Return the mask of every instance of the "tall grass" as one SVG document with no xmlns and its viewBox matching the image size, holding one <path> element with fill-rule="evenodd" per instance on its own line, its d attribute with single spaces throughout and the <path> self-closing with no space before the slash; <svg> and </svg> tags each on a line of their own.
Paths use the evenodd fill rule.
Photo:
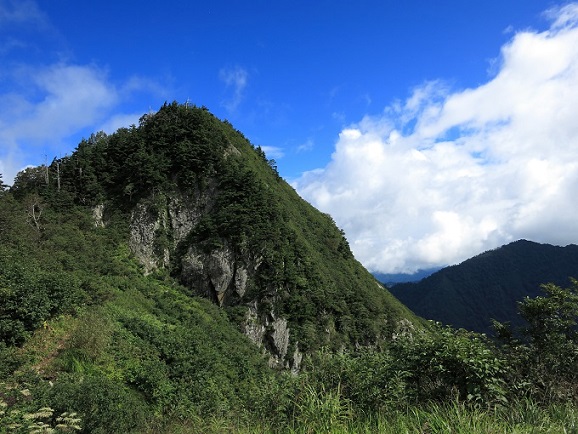
<svg viewBox="0 0 578 434">
<path fill-rule="evenodd" d="M 571 403 L 554 405 L 544 408 L 530 401 L 523 401 L 504 407 L 489 409 L 476 408 L 457 401 L 442 403 L 431 403 L 425 406 L 414 406 L 381 414 L 362 415 L 354 414 L 348 402 L 342 400 L 335 391 L 325 394 L 320 393 L 312 389 L 308 389 L 295 401 L 295 411 L 293 419 L 283 426 L 273 426 L 266 421 L 248 420 L 226 421 L 213 418 L 208 420 L 197 419 L 186 423 L 173 425 L 167 430 L 149 432 L 186 434 L 193 433 L 215 434 L 224 433 L 247 434 L 311 434 L 315 433 L 356 434 L 554 434 L 578 434 L 578 407 Z"/>
</svg>

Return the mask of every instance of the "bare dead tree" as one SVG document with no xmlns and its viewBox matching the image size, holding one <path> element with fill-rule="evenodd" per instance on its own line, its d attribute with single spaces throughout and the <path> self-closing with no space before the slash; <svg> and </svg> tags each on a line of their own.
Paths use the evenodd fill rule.
<svg viewBox="0 0 578 434">
<path fill-rule="evenodd" d="M 38 232 L 42 232 L 41 220 L 43 209 L 43 205 L 42 205 L 40 197 L 36 195 L 33 195 L 28 198 L 27 203 L 28 223 L 35 227 Z"/>
<path fill-rule="evenodd" d="M 49 168 L 47 162 L 47 155 L 45 155 L 45 162 L 44 167 L 43 167 L 45 171 L 44 175 L 45 179 L 45 184 L 48 185 L 49 185 Z"/>
<path fill-rule="evenodd" d="M 57 190 L 59 193 L 61 188 L 60 175 L 60 160 L 56 160 L 57 176 Z"/>
</svg>

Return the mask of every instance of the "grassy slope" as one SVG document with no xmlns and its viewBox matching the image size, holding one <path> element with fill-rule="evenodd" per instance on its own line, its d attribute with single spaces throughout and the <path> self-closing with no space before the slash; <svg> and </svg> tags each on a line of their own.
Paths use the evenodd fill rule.
<svg viewBox="0 0 578 434">
<path fill-rule="evenodd" d="M 89 189 L 53 191 L 42 190 L 43 171 L 31 174 L 30 188 L 15 189 L 16 200 L 9 194 L 0 196 L 0 332 L 7 345 L 0 345 L 0 433 L 7 432 L 11 424 L 55 426 L 57 416 L 70 409 L 78 412 L 84 432 L 99 433 L 123 432 L 401 432 L 563 432 L 576 426 L 575 406 L 567 405 L 544 407 L 511 401 L 506 408 L 496 405 L 496 399 L 516 392 L 487 387 L 504 385 L 511 368 L 483 339 L 446 331 L 439 335 L 400 336 L 383 351 L 324 353 L 308 362 L 309 372 L 293 377 L 269 371 L 261 354 L 230 322 L 228 313 L 199 297 L 194 297 L 166 272 L 145 277 L 127 249 L 127 221 L 125 213 L 109 214 L 107 228 L 95 228 L 90 208 L 78 205 L 78 198 L 96 198 L 106 190 L 94 182 Z M 261 170 L 265 162 L 245 141 L 237 145 L 260 188 L 276 192 L 275 214 L 285 224 L 272 232 L 287 264 L 301 264 L 293 270 L 285 266 L 278 307 L 288 314 L 303 337 L 312 332 L 312 342 L 324 344 L 315 327 L 322 325 L 339 333 L 329 344 L 363 339 L 363 332 L 382 333 L 375 318 L 414 318 L 351 257 L 342 235 L 328 216 L 316 212 L 271 171 Z M 467 406 L 468 398 L 453 404 L 456 391 L 473 387 L 481 392 L 479 405 Z M 31 219 L 31 212 L 42 211 L 38 227 Z M 91 168 L 84 166 L 85 183 Z M 119 183 L 116 193 L 127 192 Z M 70 422 L 77 416 L 66 415 L 64 420 Z M 47 405 L 53 410 L 37 411 Z M 243 138 L 232 135 L 231 142 Z"/>
<path fill-rule="evenodd" d="M 132 154 L 148 147 L 133 128 L 100 142 L 84 143 L 79 152 L 61 162 L 62 189 L 58 191 L 55 184 L 55 164 L 50 168 L 52 183 L 44 186 L 44 168 L 30 169 L 20 176 L 12 193 L 0 196 L 0 335 L 6 344 L 0 347 L 0 398 L 9 404 L 8 416 L 17 421 L 19 411 L 34 411 L 46 404 L 57 413 L 74 410 L 79 412 L 85 432 L 127 432 L 147 426 L 162 426 L 201 417 L 266 418 L 273 414 L 283 415 L 287 392 L 284 376 L 269 370 L 259 349 L 249 342 L 227 316 L 229 312 L 192 295 L 165 271 L 145 277 L 127 249 L 129 204 L 148 193 L 126 189 L 136 172 L 124 168 L 117 159 L 107 163 L 106 158 L 121 158 L 129 165 Z M 272 272 L 282 271 L 282 277 L 276 282 L 275 309 L 289 317 L 293 331 L 305 350 L 328 346 L 336 349 L 360 341 L 370 342 L 393 331 L 397 320 L 415 317 L 389 294 L 352 256 L 343 235 L 328 216 L 318 212 L 295 193 L 239 133 L 203 112 L 199 115 L 218 127 L 240 153 L 231 160 L 249 183 L 258 187 L 249 198 L 276 218 L 269 225 L 244 228 L 252 236 L 260 230 L 268 236 L 264 245 L 272 254 Z M 95 227 L 89 204 L 108 202 L 107 227 Z M 215 220 L 226 219 L 231 215 L 222 212 Z M 109 205 L 124 203 L 123 209 L 116 210 Z M 165 144 L 164 133 L 154 139 Z M 131 163 L 141 168 L 141 159 Z M 148 168 L 157 175 L 154 164 Z"/>
<path fill-rule="evenodd" d="M 224 312 L 206 300 L 187 295 L 177 282 L 165 275 L 144 277 L 139 267 L 131 258 L 124 240 L 124 223 L 120 221 L 105 228 L 95 228 L 88 211 L 72 206 L 68 211 L 52 213 L 46 205 L 41 233 L 26 222 L 26 208 L 4 196 L 0 213 L 17 233 L 4 231 L 0 255 L 0 294 L 3 302 L 0 311 L 0 328 L 6 342 L 25 342 L 16 352 L 10 347 L 0 348 L 0 363 L 5 383 L 0 394 L 8 397 L 15 381 L 30 391 L 32 400 L 17 395 L 7 400 L 24 408 L 47 404 L 58 412 L 74 410 L 81 412 L 85 429 L 89 432 L 118 432 L 171 417 L 189 417 L 194 413 L 219 414 L 252 410 L 258 413 L 259 397 L 265 393 L 260 386 L 273 378 L 259 350 L 231 324 Z M 48 379 L 55 385 L 47 388 Z M 16 367 L 16 375 L 9 374 Z"/>
</svg>

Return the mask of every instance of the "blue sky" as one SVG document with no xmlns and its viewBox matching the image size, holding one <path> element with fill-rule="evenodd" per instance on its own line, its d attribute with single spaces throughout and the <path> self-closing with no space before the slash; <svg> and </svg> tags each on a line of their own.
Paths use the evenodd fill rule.
<svg viewBox="0 0 578 434">
<path fill-rule="evenodd" d="M 119 2 L 0 0 L 0 172 L 9 184 L 19 169 L 71 153 L 82 138 L 100 130 L 111 132 L 134 123 L 143 114 L 173 100 L 207 106 L 219 118 L 226 119 L 277 161 L 280 172 L 310 203 L 331 214 L 346 233 L 357 258 L 373 271 L 404 272 L 450 264 L 521 237 L 561 245 L 578 242 L 575 196 L 578 177 L 578 121 L 577 34 L 578 5 L 536 0 L 370 1 L 175 1 L 153 2 L 126 0 Z"/>
</svg>

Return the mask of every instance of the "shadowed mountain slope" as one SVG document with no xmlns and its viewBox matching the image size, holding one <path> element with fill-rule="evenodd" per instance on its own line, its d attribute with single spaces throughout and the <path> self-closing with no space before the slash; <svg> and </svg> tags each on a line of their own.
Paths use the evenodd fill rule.
<svg viewBox="0 0 578 434">
<path fill-rule="evenodd" d="M 569 285 L 569 277 L 578 277 L 578 246 L 574 245 L 560 247 L 523 240 L 519 240 L 494 250 L 483 253 L 454 266 L 447 267 L 418 282 L 396 284 L 390 290 L 393 294 L 417 314 L 425 318 L 474 331 L 490 332 L 491 318 L 501 322 L 511 321 L 512 325 L 521 325 L 521 321 L 517 313 L 517 303 L 525 297 L 534 297 L 541 294 L 540 284 L 551 282 L 563 286 Z"/>
</svg>

